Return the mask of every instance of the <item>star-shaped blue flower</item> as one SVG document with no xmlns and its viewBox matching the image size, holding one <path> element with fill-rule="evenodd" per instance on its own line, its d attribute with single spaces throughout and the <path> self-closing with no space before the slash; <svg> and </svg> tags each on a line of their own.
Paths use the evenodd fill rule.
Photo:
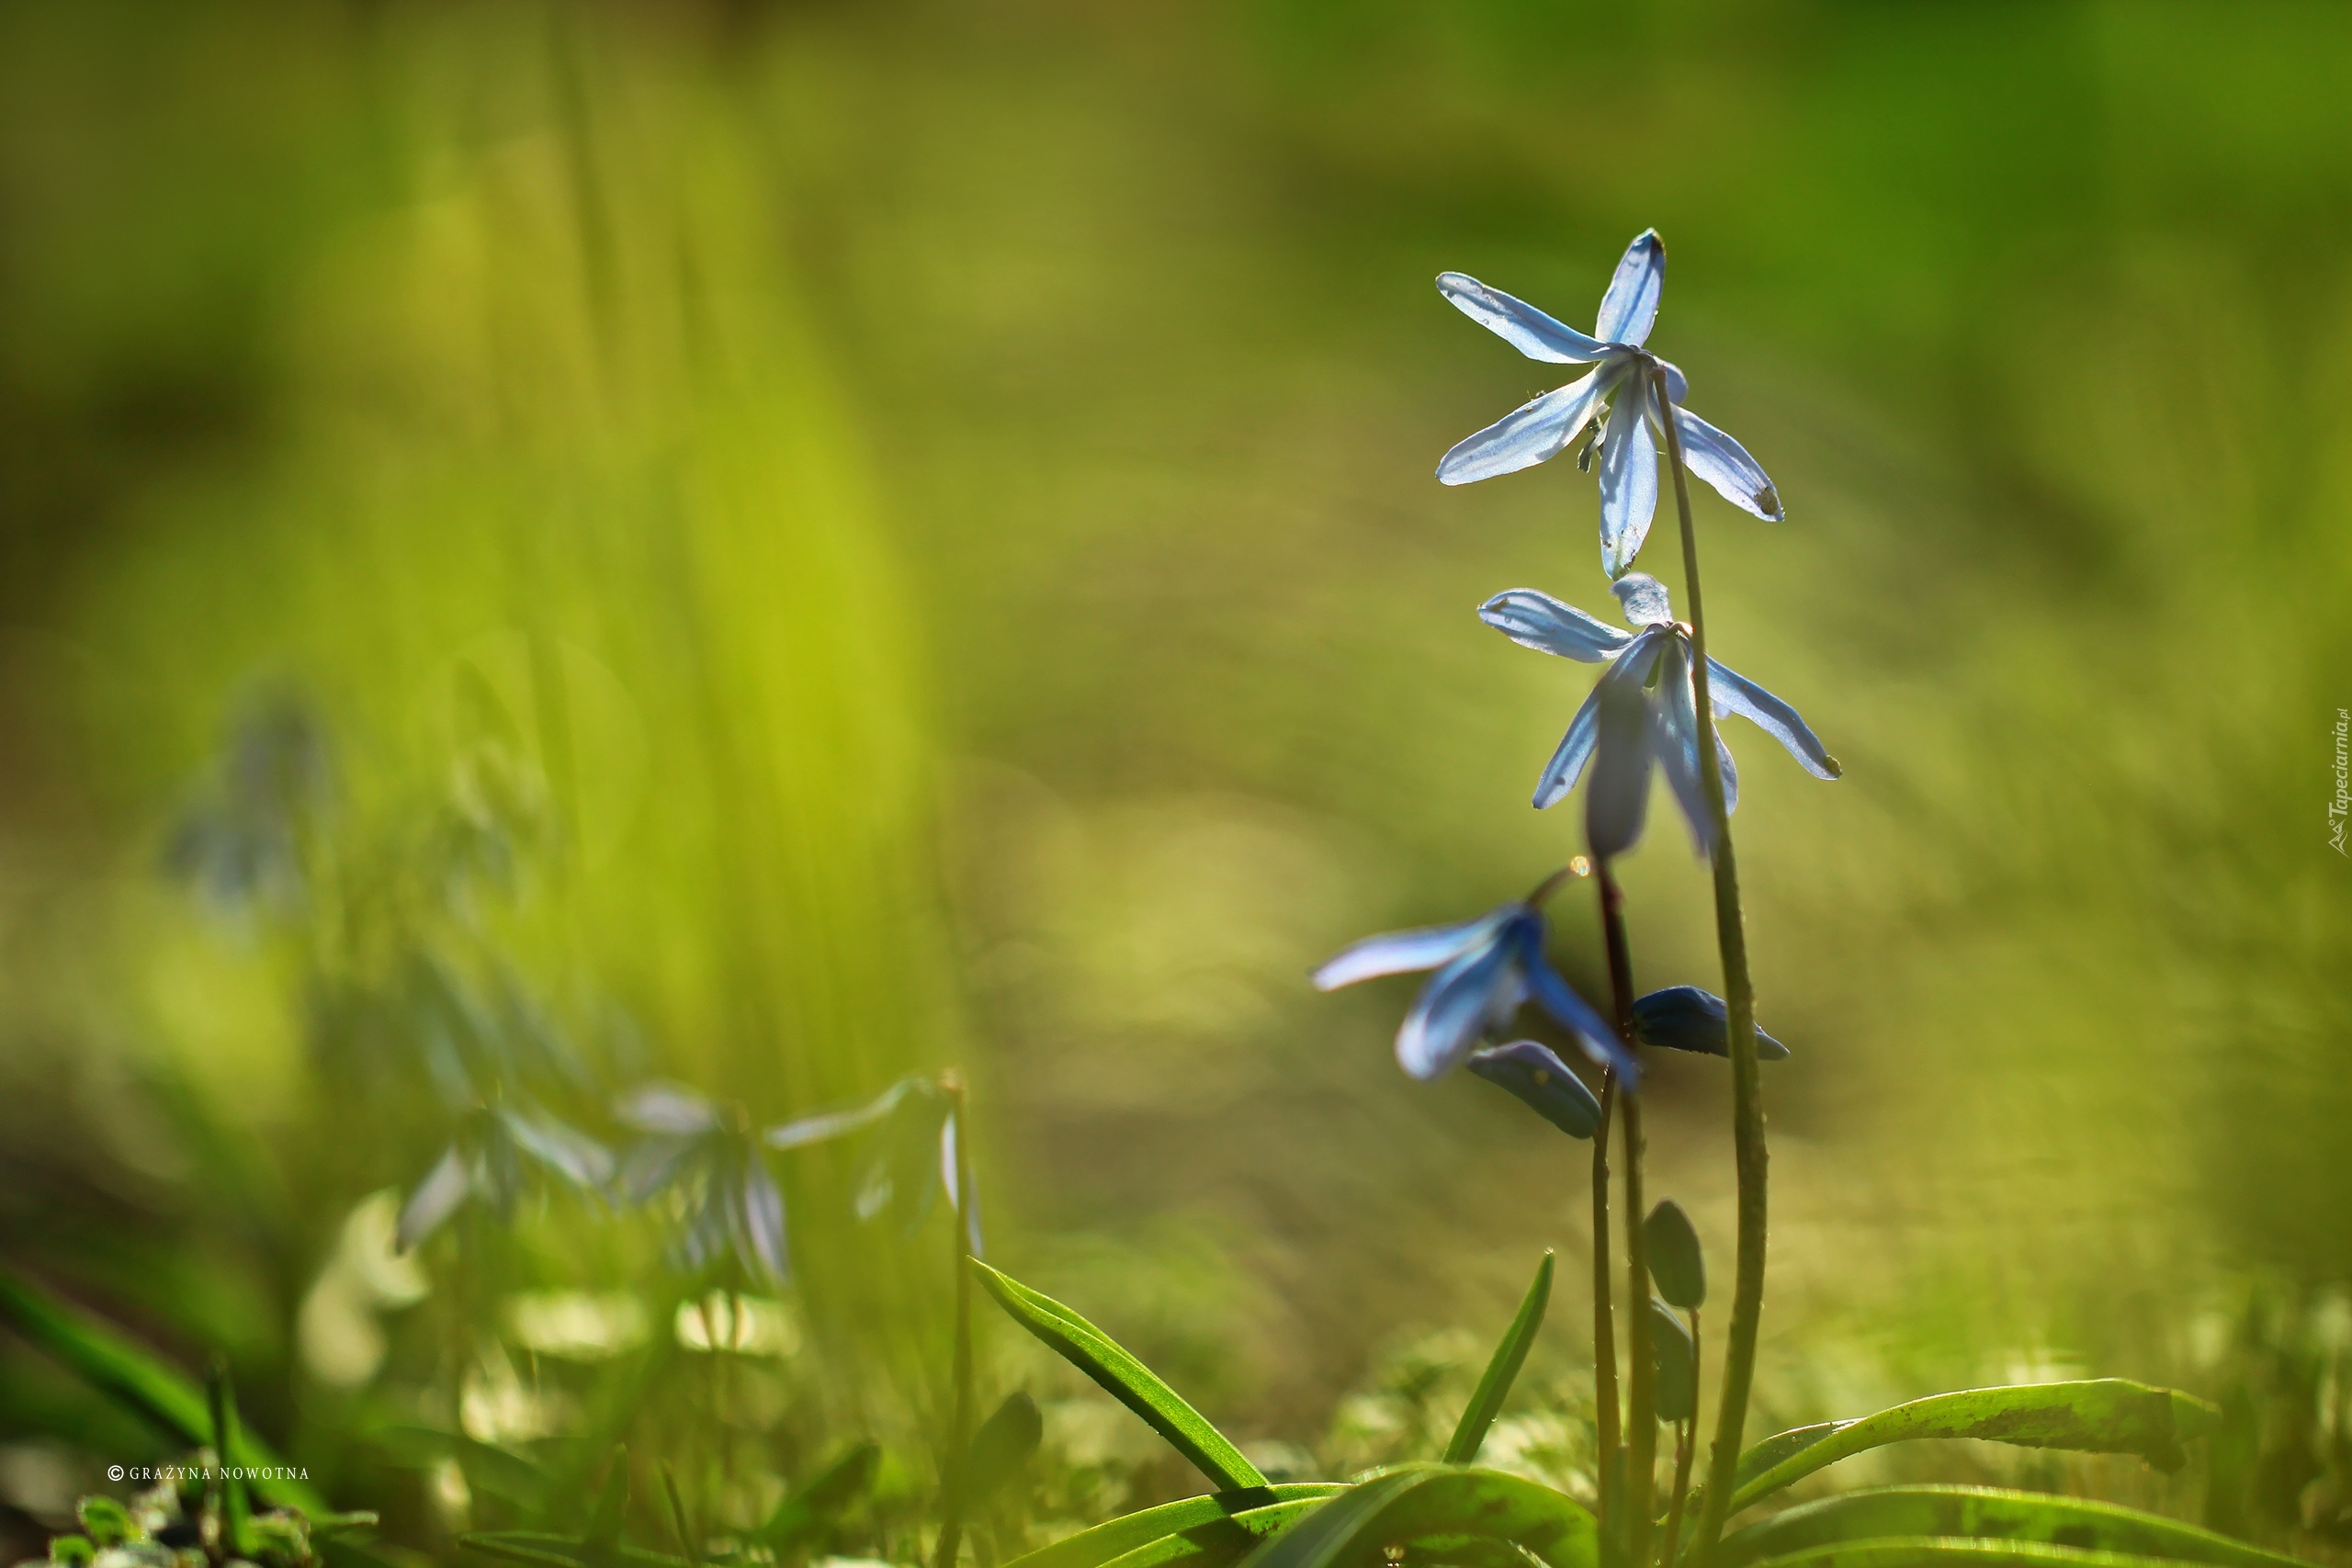
<svg viewBox="0 0 2352 1568">
<path fill-rule="evenodd" d="M 1594 855 L 1607 857 L 1630 847 L 1640 837 L 1653 762 L 1662 767 L 1702 852 L 1712 852 L 1713 836 L 1699 767 L 1700 733 L 1692 682 L 1692 653 L 1689 629 L 1673 619 L 1668 591 L 1656 579 L 1637 571 L 1611 584 L 1634 633 L 1619 630 L 1551 596 L 1527 588 L 1507 591 L 1480 606 L 1479 618 L 1523 646 L 1584 662 L 1606 662 L 1610 666 L 1580 708 L 1538 781 L 1532 804 L 1546 808 L 1566 795 L 1590 761 L 1595 777 L 1588 799 L 1588 829 Z M 1790 705 L 1712 658 L 1708 660 L 1711 704 L 1717 713 L 1745 716 L 1773 736 L 1816 778 L 1837 779 L 1842 769 Z M 1718 735 L 1716 744 L 1727 810 L 1736 805 L 1736 776 L 1730 752 Z"/>
<path fill-rule="evenodd" d="M 1653 230 L 1636 238 L 1623 254 L 1600 308 L 1594 335 L 1587 336 L 1522 301 L 1458 272 L 1442 274 L 1437 285 L 1448 301 L 1532 358 L 1555 363 L 1595 365 L 1583 378 L 1531 400 L 1501 421 L 1457 444 L 1441 461 L 1436 476 L 1446 484 L 1462 484 L 1519 470 L 1557 456 L 1591 424 L 1599 424 L 1601 560 L 1611 579 L 1624 575 L 1643 545 L 1655 513 L 1658 495 L 1657 441 L 1662 435 L 1652 369 L 1663 370 L 1686 466 L 1734 504 L 1765 521 L 1784 516 L 1776 490 L 1758 464 L 1733 437 L 1682 408 L 1688 384 L 1679 369 L 1644 348 L 1658 309 L 1665 266 L 1664 246 Z"/>
<path fill-rule="evenodd" d="M 1374 976 L 1433 970 L 1395 1037 L 1398 1062 L 1415 1078 L 1434 1079 L 1460 1062 L 1476 1045 L 1504 1030 L 1530 998 L 1576 1038 L 1593 1061 L 1614 1069 L 1630 1087 L 1638 1069 L 1612 1027 L 1554 971 L 1544 953 L 1546 919 L 1532 901 L 1516 901 L 1464 923 L 1375 935 L 1349 947 L 1315 971 L 1312 983 L 1326 992 Z"/>
</svg>

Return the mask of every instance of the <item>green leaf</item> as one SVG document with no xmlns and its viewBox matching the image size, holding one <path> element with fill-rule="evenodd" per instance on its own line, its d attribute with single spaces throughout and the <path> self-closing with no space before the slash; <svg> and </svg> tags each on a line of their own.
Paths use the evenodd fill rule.
<svg viewBox="0 0 2352 1568">
<path fill-rule="evenodd" d="M 1496 1348 L 1473 1395 L 1462 1416 L 1442 1456 L 1446 1463 L 1465 1464 L 1473 1461 L 1522 1365 L 1544 1316 L 1554 1271 L 1555 1254 L 1547 1248 L 1517 1313 Z"/>
<path fill-rule="evenodd" d="M 1020 1324 L 1137 1414 L 1220 1489 L 1229 1491 L 1265 1487 L 1265 1478 L 1228 1439 L 1138 1359 L 1079 1314 L 973 1258 L 967 1260 L 999 1304 Z"/>
<path fill-rule="evenodd" d="M 1654 1297 L 1646 1304 L 1650 1314 L 1656 1416 L 1661 1422 L 1678 1422 L 1695 1416 L 1697 1391 L 1695 1342 L 1679 1314 Z"/>
<path fill-rule="evenodd" d="M 594 1511 L 587 1536 L 590 1545 L 611 1546 L 618 1542 L 628 1500 L 629 1478 L 627 1448 L 616 1449 Z"/>
<path fill-rule="evenodd" d="M 212 1424 L 205 1395 L 198 1384 L 107 1327 L 94 1322 L 29 1282 L 0 1268 L 0 1319 L 90 1383 L 191 1447 L 209 1441 Z M 274 1477 L 258 1484 L 269 1499 L 314 1516 L 327 1511 L 323 1499 L 304 1481 Z M 256 1469 L 282 1470 L 284 1462 L 261 1441 L 240 1430 L 232 1452 L 221 1455 L 222 1461 Z"/>
<path fill-rule="evenodd" d="M 1782 1558 L 1842 1542 L 1904 1537 L 1985 1538 L 2235 1568 L 2286 1568 L 2296 1561 L 2184 1523 L 2110 1504 L 2003 1489 L 1968 1486 L 1896 1486 L 1853 1493 L 1791 1508 L 1726 1538 L 1719 1548 L 1718 1568 L 1742 1568 L 1759 1560 Z"/>
<path fill-rule="evenodd" d="M 1703 1257 L 1695 1230 L 1684 1211 L 1669 1198 L 1656 1205 L 1644 1222 L 1644 1235 L 1648 1267 L 1660 1296 L 1670 1305 L 1693 1311 L 1703 1304 L 1706 1292 Z"/>
<path fill-rule="evenodd" d="M 1171 1535 L 1266 1506 L 1269 1495 L 1277 1503 L 1316 1502 L 1348 1490 L 1343 1484 L 1329 1483 L 1295 1483 L 1244 1489 L 1187 1498 L 1116 1517 L 1013 1560 L 1004 1568 L 1099 1568 L 1132 1551 Z"/>
<path fill-rule="evenodd" d="M 208 1368 L 207 1394 L 213 1452 L 221 1457 L 221 1526 L 228 1549 L 238 1558 L 250 1560 L 257 1553 L 253 1531 L 251 1502 L 245 1480 L 227 1456 L 235 1451 L 239 1430 L 233 1393 L 225 1359 L 216 1353 Z"/>
<path fill-rule="evenodd" d="M 854 1446 L 783 1501 L 752 1538 L 755 1542 L 779 1551 L 798 1544 L 818 1532 L 870 1485 L 880 1458 L 879 1446 L 869 1438 Z"/>
<path fill-rule="evenodd" d="M 1232 1568 L 1264 1540 L 1287 1530 L 1323 1506 L 1323 1499 L 1300 1499 L 1270 1504 L 1198 1524 L 1182 1531 L 1166 1535 L 1114 1559 L 1110 1568 Z"/>
<path fill-rule="evenodd" d="M 1924 1438 L 1977 1438 L 2032 1447 L 2141 1455 L 2162 1470 L 2177 1470 L 2184 1461 L 2178 1440 L 2203 1431 L 2218 1415 L 2214 1407 L 2186 1394 L 2119 1378 L 1962 1391 L 1926 1397 L 1840 1425 L 1755 1474 L 1730 1500 L 1733 1513 L 1842 1458 L 1892 1442 Z"/>
<path fill-rule="evenodd" d="M 472 1491 L 498 1497 L 536 1514 L 544 1507 L 555 1490 L 556 1481 L 542 1466 L 523 1455 L 455 1433 L 420 1425 L 394 1424 L 378 1429 L 373 1435 L 375 1443 L 395 1464 L 420 1469 L 439 1459 L 455 1459 Z"/>
<path fill-rule="evenodd" d="M 89 1540 L 98 1548 L 110 1548 L 123 1544 L 141 1533 L 125 1506 L 111 1496 L 96 1494 L 81 1497 L 76 1506 L 77 1517 Z"/>
<path fill-rule="evenodd" d="M 1761 1560 L 1754 1568 L 2178 1568 L 2167 1560 L 2030 1541 L 2007 1541 L 1996 1539 L 1889 1537 L 1834 1544 L 1781 1557 Z"/>
<path fill-rule="evenodd" d="M 1391 1546 L 1407 1548 L 1427 1538 L 1459 1536 L 1505 1542 L 1527 1551 L 1551 1568 L 1593 1568 L 1599 1558 L 1598 1528 L 1590 1513 L 1562 1493 L 1499 1472 L 1432 1465 L 1402 1467 L 1370 1479 L 1327 1502 L 1295 1528 L 1265 1543 L 1242 1561 L 1245 1568 L 1360 1568 L 1381 1561 Z"/>
<path fill-rule="evenodd" d="M 514 1530 L 460 1534 L 458 1544 L 505 1560 L 538 1565 L 542 1568 L 607 1568 L 616 1563 L 627 1568 L 695 1568 L 685 1559 L 619 1543 L 595 1541 L 579 1537 L 535 1531 Z"/>
<path fill-rule="evenodd" d="M 956 1517 L 969 1517 L 1015 1476 L 1034 1454 L 1042 1437 L 1042 1419 L 1034 1399 L 1024 1392 L 1016 1392 L 1006 1399 L 978 1429 L 965 1456 L 950 1479 L 948 1511 Z"/>
</svg>

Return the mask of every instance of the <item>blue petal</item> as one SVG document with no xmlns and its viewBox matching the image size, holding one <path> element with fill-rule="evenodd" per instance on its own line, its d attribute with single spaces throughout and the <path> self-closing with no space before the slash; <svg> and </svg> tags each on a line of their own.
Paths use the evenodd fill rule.
<svg viewBox="0 0 2352 1568">
<path fill-rule="evenodd" d="M 1719 998 L 1695 986 L 1679 986 L 1650 993 L 1635 1000 L 1633 1010 L 1636 1037 L 1645 1044 L 1728 1057 L 1727 1005 Z M 1758 1028 L 1757 1032 L 1758 1055 L 1760 1060 L 1784 1060 L 1790 1054 L 1786 1046 Z"/>
<path fill-rule="evenodd" d="M 1592 854 L 1604 859 L 1623 852 L 1639 840 L 1645 815 L 1654 746 L 1652 702 L 1628 656 L 1621 658 L 1595 688 L 1598 714 L 1592 783 L 1587 795 L 1587 836 Z"/>
<path fill-rule="evenodd" d="M 1586 426 L 1605 387 L 1605 371 L 1595 370 L 1569 384 L 1529 401 L 1502 420 L 1457 444 L 1442 458 L 1436 475 L 1443 484 L 1458 485 L 1527 468 L 1557 455 Z"/>
<path fill-rule="evenodd" d="M 1711 658 L 1709 663 L 1711 702 L 1718 713 L 1735 713 L 1750 719 L 1775 738 L 1815 777 L 1833 780 L 1841 776 L 1842 769 L 1790 705 Z"/>
<path fill-rule="evenodd" d="M 1397 1061 L 1412 1077 L 1427 1080 L 1441 1076 L 1473 1047 L 1496 1013 L 1517 1009 L 1521 985 L 1512 972 L 1516 956 L 1509 943 L 1492 942 L 1461 955 L 1430 978 L 1408 1012 L 1395 1041 Z"/>
<path fill-rule="evenodd" d="M 1736 506 L 1765 521 L 1782 521 L 1784 514 L 1775 487 L 1759 465 L 1733 437 L 1683 409 L 1675 408 L 1674 415 L 1686 467 Z"/>
<path fill-rule="evenodd" d="M 447 1148 L 401 1210 L 396 1227 L 396 1250 L 404 1253 L 412 1250 L 438 1228 L 463 1202 L 473 1188 L 467 1158 L 455 1143 Z"/>
<path fill-rule="evenodd" d="M 1697 850 L 1702 856 L 1711 853 L 1714 841 L 1713 823 L 1699 771 L 1700 738 L 1690 679 L 1691 662 L 1688 648 L 1678 637 L 1665 653 L 1652 709 L 1657 728 L 1656 746 L 1669 784 L 1690 827 Z M 1727 811 L 1736 796 L 1736 774 L 1727 773 L 1724 781 Z M 1730 757 L 1718 739 L 1719 755 L 1727 771 Z"/>
<path fill-rule="evenodd" d="M 1579 609 L 1532 589 L 1513 589 L 1496 595 L 1480 606 L 1479 618 L 1523 647 L 1586 662 L 1600 661 L 1632 640 L 1630 634 L 1610 626 Z"/>
<path fill-rule="evenodd" d="M 786 1150 L 829 1140 L 865 1127 L 888 1115 L 916 1088 L 918 1080 L 909 1079 L 897 1083 L 871 1102 L 848 1110 L 819 1113 L 765 1129 L 761 1137 L 774 1149 Z"/>
<path fill-rule="evenodd" d="M 784 1202 L 776 1184 L 754 1155 L 745 1172 L 738 1205 L 731 1215 L 739 1257 L 771 1282 L 781 1283 L 789 1275 Z"/>
<path fill-rule="evenodd" d="M 1553 363 L 1589 363 L 1601 358 L 1607 346 L 1508 294 L 1493 288 L 1466 275 L 1448 271 L 1437 279 L 1441 293 L 1461 311 L 1499 335 L 1529 357 Z"/>
<path fill-rule="evenodd" d="M 1600 1114 L 1599 1100 L 1550 1048 L 1532 1039 L 1475 1051 L 1464 1064 L 1472 1073 L 1507 1090 L 1561 1131 L 1575 1138 L 1590 1139 L 1599 1128 Z"/>
<path fill-rule="evenodd" d="M 1573 716 L 1570 726 L 1539 778 L 1532 802 L 1537 810 L 1550 807 L 1572 790 L 1592 751 L 1597 739 L 1599 693 L 1597 685 Z"/>
<path fill-rule="evenodd" d="M 1656 361 L 1666 379 L 1668 399 L 1671 403 L 1679 404 L 1687 399 L 1689 391 L 1687 378 L 1678 366 L 1660 358 Z"/>
<path fill-rule="evenodd" d="M 717 1112 L 707 1100 L 683 1086 L 651 1083 L 629 1090 L 616 1105 L 616 1115 L 621 1122 L 640 1132 L 673 1135 L 689 1135 L 710 1130 L 718 1124 Z"/>
<path fill-rule="evenodd" d="M 1380 934 L 1357 942 L 1327 962 L 1313 974 L 1312 983 L 1325 992 L 1376 976 L 1435 969 L 1451 963 L 1490 936 L 1507 911 L 1498 911 L 1457 924 Z"/>
<path fill-rule="evenodd" d="M 1623 615 L 1628 624 L 1636 627 L 1674 624 L 1669 593 L 1662 582 L 1646 573 L 1632 572 L 1620 578 L 1611 585 L 1612 593 L 1619 599 Z"/>
<path fill-rule="evenodd" d="M 517 1146 L 577 1188 L 589 1190 L 602 1190 L 610 1181 L 614 1168 L 613 1156 L 602 1144 L 544 1113 L 527 1115 L 509 1108 L 502 1108 L 498 1113 L 509 1137 Z"/>
<path fill-rule="evenodd" d="M 1599 311 L 1595 334 L 1604 343 L 1638 346 L 1644 343 L 1651 331 L 1659 304 L 1665 267 L 1664 247 L 1655 231 L 1646 231 L 1631 243 L 1618 265 Z"/>
<path fill-rule="evenodd" d="M 1539 916 L 1522 925 L 1518 938 L 1532 998 L 1562 1027 L 1569 1031 L 1590 1059 L 1615 1071 L 1629 1091 L 1638 1086 L 1639 1066 L 1610 1023 L 1553 970 L 1544 952 L 1544 925 Z"/>
<path fill-rule="evenodd" d="M 1600 467 L 1600 534 L 1604 569 L 1612 580 L 1624 572 L 1638 553 L 1649 529 L 1657 507 L 1658 479 L 1655 441 L 1645 412 L 1649 394 L 1643 378 L 1629 376 L 1621 381 L 1606 423 Z"/>
</svg>

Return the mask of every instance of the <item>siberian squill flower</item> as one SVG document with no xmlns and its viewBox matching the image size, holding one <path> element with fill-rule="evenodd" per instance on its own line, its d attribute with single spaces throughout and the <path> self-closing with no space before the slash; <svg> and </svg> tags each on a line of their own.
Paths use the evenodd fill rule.
<svg viewBox="0 0 2352 1568">
<path fill-rule="evenodd" d="M 625 1197 L 636 1203 L 665 1202 L 676 1225 L 671 1238 L 673 1256 L 684 1269 L 696 1271 L 729 1257 L 745 1276 L 773 1284 L 784 1282 L 790 1271 L 784 1199 L 760 1152 L 760 1137 L 740 1107 L 721 1107 L 682 1087 L 650 1083 L 628 1093 L 615 1108 L 619 1120 L 646 1136 L 625 1156 L 617 1182 Z"/>
<path fill-rule="evenodd" d="M 1312 976 L 1317 988 L 1328 991 L 1375 976 L 1433 970 L 1395 1037 L 1397 1061 L 1415 1078 L 1433 1079 L 1459 1063 L 1474 1047 L 1504 1030 L 1530 998 L 1573 1035 L 1593 1061 L 1614 1069 L 1630 1087 L 1637 1076 L 1636 1065 L 1611 1025 L 1554 971 L 1544 951 L 1547 924 L 1534 899 L 1509 903 L 1480 918 L 1458 924 L 1382 934 L 1356 942 L 1323 964 Z"/>
<path fill-rule="evenodd" d="M 1522 646 L 1584 662 L 1609 664 L 1538 779 L 1532 804 L 1546 808 L 1568 794 L 1589 761 L 1595 768 L 1588 803 L 1588 829 L 1594 855 L 1611 856 L 1630 847 L 1641 834 L 1652 763 L 1662 767 L 1702 852 L 1713 852 L 1713 828 L 1703 792 L 1690 630 L 1673 619 L 1667 589 L 1646 573 L 1630 573 L 1611 584 L 1634 633 L 1619 630 L 1549 595 L 1527 588 L 1507 591 L 1480 606 L 1480 618 Z M 1792 706 L 1710 657 L 1708 667 L 1711 703 L 1716 713 L 1745 716 L 1774 737 L 1815 777 L 1836 779 L 1842 770 Z M 1736 803 L 1736 775 L 1730 753 L 1718 734 L 1716 747 L 1727 812 Z"/>
<path fill-rule="evenodd" d="M 1540 396 L 1449 450 L 1436 471 L 1442 483 L 1462 484 L 1522 469 L 1556 456 L 1594 425 L 1600 463 L 1600 538 L 1604 569 L 1612 580 L 1625 573 L 1641 547 L 1655 514 L 1658 493 L 1657 443 L 1663 434 L 1653 372 L 1663 371 L 1686 466 L 1734 504 L 1765 521 L 1781 520 L 1782 506 L 1767 474 L 1733 437 L 1683 409 L 1688 385 L 1680 371 L 1644 348 L 1658 309 L 1665 266 L 1664 246 L 1653 230 L 1634 239 L 1621 260 L 1600 308 L 1594 334 L 1588 336 L 1513 297 L 1460 273 L 1443 273 L 1437 285 L 1448 301 L 1532 359 L 1596 367 L 1574 382 Z M 1592 449 L 1579 453 L 1579 468 L 1589 466 Z"/>
<path fill-rule="evenodd" d="M 483 1203 L 503 1221 L 509 1219 L 526 1189 L 548 1179 L 582 1193 L 600 1194 L 613 1175 L 613 1156 L 600 1144 L 543 1111 L 500 1104 L 478 1106 L 461 1117 L 449 1145 L 402 1206 L 396 1228 L 396 1247 L 402 1252 L 413 1250 L 469 1201 Z"/>
</svg>

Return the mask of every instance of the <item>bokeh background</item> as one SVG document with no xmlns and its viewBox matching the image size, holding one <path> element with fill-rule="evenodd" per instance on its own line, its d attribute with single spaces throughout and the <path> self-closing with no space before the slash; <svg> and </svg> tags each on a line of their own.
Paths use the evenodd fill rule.
<svg viewBox="0 0 2352 1568">
<path fill-rule="evenodd" d="M 0 6 L 0 1247 L 9 1264 L 187 1364 L 225 1348 L 257 1426 L 426 1544 L 474 1505 L 368 1438 L 388 1412 L 430 1411 L 433 1275 L 388 1261 L 383 1192 L 414 1184 L 447 1134 L 430 1097 L 400 1089 L 419 963 L 576 1054 L 595 1092 L 657 1073 L 780 1118 L 953 1064 L 970 1077 L 991 1256 L 1118 1331 L 1236 1431 L 1320 1459 L 1374 1454 L 1506 1314 L 1541 1247 L 1585 1256 L 1583 1154 L 1476 1081 L 1408 1082 L 1386 1051 L 1409 981 L 1317 997 L 1306 969 L 1355 935 L 1488 908 L 1574 852 L 1577 817 L 1525 802 L 1589 673 L 1515 649 L 1472 618 L 1484 596 L 1525 583 L 1603 612 L 1591 485 L 1563 464 L 1454 491 L 1430 477 L 1440 453 L 1551 381 L 1437 299 L 1432 275 L 1460 268 L 1582 321 L 1628 238 L 1655 224 L 1673 259 L 1657 344 L 1780 483 L 1785 525 L 1697 496 L 1717 651 L 1799 705 L 1847 769 L 1824 785 L 1742 726 L 1739 834 L 1763 1021 L 1795 1054 L 1770 1072 L 1776 1243 L 1760 1401 L 1775 1426 L 1996 1378 L 2117 1373 L 2230 1397 L 2245 1466 L 2223 1502 L 2126 1476 L 2122 1495 L 2327 1532 L 2346 1506 L 2335 1369 L 2352 1338 L 2352 867 L 2327 845 L 2335 721 L 2352 697 L 2352 16 L 2332 5 L 1408 4 L 313 4 Z M 944 1375 L 944 1232 L 890 1235 L 847 1214 L 848 1157 L 794 1165 L 791 1343 L 728 1417 L 786 1480 L 845 1435 L 917 1430 Z M 21 1535 L 111 1454 L 155 1447 L 27 1345 L 0 1348 L 0 1490 Z M 1656 1073 L 1652 1173 L 1728 1265 L 1725 1078 L 1702 1060 Z M 652 1242 L 550 1206 L 510 1259 L 513 1288 L 667 1309 Z M 1639 979 L 1717 985 L 1703 874 L 1666 818 L 1627 868 Z M 525 1331 L 487 1331 L 469 1434 L 555 1442 L 570 1428 Z M 1048 1432 L 1071 1466 L 1166 1491 L 1117 1422 L 1065 1387 Z M 241 818 L 269 734 L 300 735 L 297 825 Z M 1555 947 L 1573 977 L 1600 982 L 1589 883 L 1563 895 Z M 1563 1304 L 1544 1352 L 1572 1403 L 1584 1309 Z M 452 832 L 496 865 L 443 875 Z M 1053 1374 L 998 1342 L 1001 1382 Z M 1670 527 L 1642 563 L 1679 588 Z"/>
</svg>

